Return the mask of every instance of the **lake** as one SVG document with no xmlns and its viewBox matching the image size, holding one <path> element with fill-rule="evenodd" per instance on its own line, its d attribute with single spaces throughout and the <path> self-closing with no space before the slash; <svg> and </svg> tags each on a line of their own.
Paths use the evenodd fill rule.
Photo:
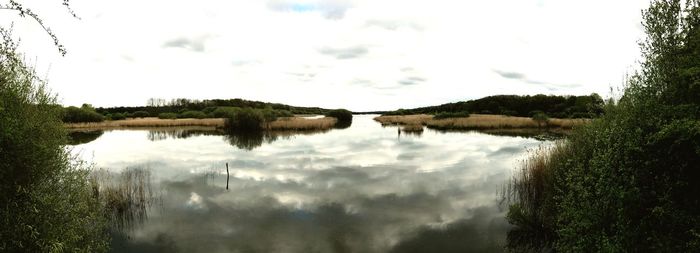
<svg viewBox="0 0 700 253">
<path fill-rule="evenodd" d="M 476 132 L 440 132 L 427 129 L 420 135 L 399 133 L 396 127 L 383 127 L 371 119 L 377 115 L 356 115 L 350 128 L 313 133 L 284 133 L 232 136 L 205 129 L 189 128 L 118 130 L 80 134 L 84 140 L 73 143 L 72 152 L 102 169 L 103 179 L 113 183 L 128 174 L 141 173 L 138 182 L 147 193 L 146 198 L 133 214 L 126 215 L 123 223 L 114 225 L 112 247 L 114 252 L 470 252 L 501 252 L 509 225 L 504 217 L 507 210 L 498 194 L 528 150 L 547 142 L 537 138 L 488 134 Z M 226 164 L 229 168 L 228 190 Z"/>
</svg>

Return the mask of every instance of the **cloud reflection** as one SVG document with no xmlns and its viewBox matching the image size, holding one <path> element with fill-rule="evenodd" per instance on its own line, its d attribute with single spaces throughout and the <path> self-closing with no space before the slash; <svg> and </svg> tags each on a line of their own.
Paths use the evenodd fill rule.
<svg viewBox="0 0 700 253">
<path fill-rule="evenodd" d="M 116 251 L 125 251 L 242 252 L 409 252 L 431 246 L 439 252 L 462 251 L 498 251 L 502 246 L 507 228 L 502 210 L 498 208 L 497 193 L 510 174 L 514 163 L 523 156 L 525 149 L 543 143 L 535 139 L 488 135 L 480 133 L 440 133 L 427 129 L 421 137 L 397 139 L 395 129 L 382 127 L 371 120 L 371 116 L 356 116 L 351 128 L 313 135 L 296 135 L 259 146 L 253 150 L 234 148 L 217 136 L 199 136 L 186 139 L 169 139 L 153 142 L 146 140 L 147 132 L 110 131 L 94 142 L 81 146 L 87 153 L 94 152 L 97 166 L 115 168 L 122 166 L 149 166 L 163 196 L 163 205 L 152 212 L 144 225 L 124 240 L 115 237 Z M 231 175 L 228 192 L 225 188 L 226 178 L 225 163 L 229 163 Z"/>
</svg>

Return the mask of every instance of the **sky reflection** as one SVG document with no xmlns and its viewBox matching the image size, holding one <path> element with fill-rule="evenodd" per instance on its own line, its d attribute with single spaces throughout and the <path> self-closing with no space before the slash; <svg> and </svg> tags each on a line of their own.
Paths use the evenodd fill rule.
<svg viewBox="0 0 700 253">
<path fill-rule="evenodd" d="M 92 142 L 76 146 L 74 150 L 100 167 L 117 173 L 127 167 L 141 167 L 150 169 L 156 187 L 162 194 L 162 205 L 152 210 L 142 227 L 128 233 L 114 235 L 115 251 L 186 252 L 421 252 L 424 248 L 445 252 L 482 251 L 501 252 L 508 225 L 503 217 L 505 211 L 498 206 L 498 191 L 510 175 L 518 159 L 522 159 L 526 149 L 543 143 L 535 139 L 474 133 L 443 133 L 427 130 L 421 135 L 397 135 L 396 128 L 383 128 L 369 116 L 356 116 L 350 128 L 309 135 L 291 135 L 265 143 L 253 149 L 240 148 L 230 144 L 226 137 L 213 135 L 198 135 L 185 138 L 159 138 L 155 141 L 148 140 L 149 131 L 108 131 Z M 231 174 L 229 190 L 225 190 L 226 180 L 225 162 L 229 164 Z"/>
</svg>

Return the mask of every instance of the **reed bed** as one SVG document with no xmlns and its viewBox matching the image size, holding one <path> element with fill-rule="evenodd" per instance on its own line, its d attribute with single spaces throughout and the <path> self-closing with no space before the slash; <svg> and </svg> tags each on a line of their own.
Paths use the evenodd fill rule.
<svg viewBox="0 0 700 253">
<path fill-rule="evenodd" d="M 555 191 L 554 180 L 555 170 L 560 169 L 569 155 L 570 150 L 565 141 L 557 141 L 552 145 L 542 146 L 529 152 L 528 157 L 522 162 L 510 181 L 504 188 L 501 194 L 503 199 L 509 206 L 509 212 L 507 218 L 515 227 L 509 231 L 507 235 L 509 246 L 515 248 L 520 245 L 526 248 L 544 248 L 552 245 L 544 245 L 551 241 L 555 233 L 551 229 L 555 223 L 555 208 L 554 197 Z"/>
<path fill-rule="evenodd" d="M 523 117 L 515 117 L 499 115 L 478 114 L 474 114 L 466 118 L 459 118 L 435 119 L 427 121 L 426 124 L 429 128 L 441 129 L 445 130 L 450 129 L 462 129 L 466 130 L 477 129 L 506 129 L 529 128 L 555 128 L 570 129 L 576 126 L 584 124 L 591 120 L 585 119 L 558 119 L 554 118 L 543 124 L 539 124 L 531 118 Z"/>
<path fill-rule="evenodd" d="M 219 127 L 223 127 L 224 125 L 225 119 L 221 118 L 193 119 L 161 119 L 153 117 L 147 118 L 136 118 L 121 120 L 106 121 L 102 122 L 78 123 L 66 123 L 65 126 L 70 129 L 93 129 L 97 128 L 101 129 L 108 128 L 121 128 L 144 127 L 163 127 L 186 126 L 196 126 Z"/>
<path fill-rule="evenodd" d="M 294 130 L 298 131 L 317 130 L 321 130 L 332 129 L 336 124 L 337 120 L 331 117 L 315 118 L 289 117 L 284 117 L 276 120 L 272 122 L 267 125 L 267 130 Z"/>
<path fill-rule="evenodd" d="M 375 117 L 374 120 L 381 123 L 383 125 L 425 125 L 425 123 L 433 118 L 433 115 L 421 114 L 415 115 L 391 115 Z"/>
<path fill-rule="evenodd" d="M 143 223 L 147 217 L 147 209 L 158 199 L 155 195 L 151 187 L 151 174 L 149 170 L 136 168 L 128 168 L 118 174 L 115 174 L 103 169 L 94 171 L 91 177 L 93 188 L 93 194 L 101 201 L 105 208 L 106 214 L 113 227 L 119 230 L 129 230 Z"/>
</svg>

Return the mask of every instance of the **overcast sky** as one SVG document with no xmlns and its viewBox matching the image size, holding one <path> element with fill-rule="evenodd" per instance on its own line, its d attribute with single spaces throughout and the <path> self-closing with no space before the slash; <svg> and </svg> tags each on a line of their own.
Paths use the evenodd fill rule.
<svg viewBox="0 0 700 253">
<path fill-rule="evenodd" d="M 22 50 L 66 105 L 92 104 L 96 106 L 145 105 L 148 98 L 239 98 L 296 105 L 351 109 L 357 111 L 408 108 L 459 101 L 500 94 L 564 94 L 581 95 L 595 92 L 610 97 L 610 87 L 619 87 L 640 57 L 637 42 L 642 38 L 641 11 L 649 2 L 645 0 L 614 1 L 604 0 L 569 1 L 525 0 L 456 1 L 451 0 L 397 1 L 371 0 L 308 0 L 188 1 L 156 0 L 140 1 L 72 0 L 72 6 L 80 20 L 71 17 L 58 0 L 41 0 L 39 5 L 27 5 L 42 16 L 69 51 L 62 58 L 49 38 L 36 23 L 7 11 L 0 12 L 0 24 L 6 27 L 14 21 L 14 34 L 21 39 Z"/>
</svg>

